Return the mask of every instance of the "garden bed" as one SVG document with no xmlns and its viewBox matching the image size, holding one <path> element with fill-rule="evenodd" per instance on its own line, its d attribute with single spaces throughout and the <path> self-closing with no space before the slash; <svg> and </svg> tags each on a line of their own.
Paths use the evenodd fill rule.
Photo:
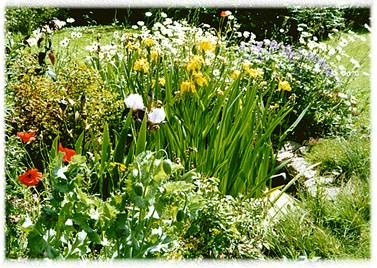
<svg viewBox="0 0 377 268">
<path fill-rule="evenodd" d="M 237 12 L 219 10 L 217 26 L 172 19 L 161 10 L 151 10 L 129 28 L 121 25 L 73 27 L 74 19 L 61 20 L 55 19 L 34 30 L 28 36 L 7 32 L 5 115 L 6 129 L 6 258 L 95 259 L 144 258 L 182 259 L 187 258 L 244 258 L 257 259 L 280 258 L 370 258 L 369 193 L 369 34 L 344 29 L 326 30 L 328 40 L 319 42 L 312 24 L 295 24 L 298 35 L 293 45 L 278 39 L 280 35 L 292 29 L 280 25 L 275 37 L 261 40 L 237 21 Z M 298 146 L 293 150 L 286 147 L 289 140 Z M 363 86 L 363 94 L 357 93 L 359 84 Z M 343 14 L 340 10 L 322 12 Z M 356 52 L 356 46 L 365 48 Z"/>
</svg>

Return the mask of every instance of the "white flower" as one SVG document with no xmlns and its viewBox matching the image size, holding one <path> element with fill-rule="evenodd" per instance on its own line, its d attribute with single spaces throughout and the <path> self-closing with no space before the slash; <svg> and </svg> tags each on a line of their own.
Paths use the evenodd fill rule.
<svg viewBox="0 0 377 268">
<path fill-rule="evenodd" d="M 64 21 L 62 21 L 58 19 L 53 19 L 53 23 L 55 24 L 58 29 L 60 29 L 66 25 L 66 22 Z"/>
<path fill-rule="evenodd" d="M 77 237 L 80 242 L 83 242 L 87 236 L 87 233 L 83 230 L 77 234 Z"/>
<path fill-rule="evenodd" d="M 279 31 L 280 33 L 284 33 L 284 29 L 280 29 Z"/>
<path fill-rule="evenodd" d="M 65 223 L 66 226 L 73 226 L 73 222 L 72 219 L 67 219 Z"/>
<path fill-rule="evenodd" d="M 163 12 L 160 13 L 161 17 L 166 18 L 167 16 L 167 14 Z"/>
<path fill-rule="evenodd" d="M 234 16 L 233 15 L 229 15 L 228 19 L 231 20 L 235 19 L 234 18 Z M 229 12 L 231 13 L 230 10 Z"/>
<path fill-rule="evenodd" d="M 144 26 L 146 24 L 142 21 L 138 21 L 137 24 L 140 26 Z"/>
<path fill-rule="evenodd" d="M 337 97 L 343 99 L 347 99 L 348 97 L 349 96 L 341 92 L 338 92 L 337 95 Z"/>
<path fill-rule="evenodd" d="M 150 12 L 146 12 L 145 15 L 147 17 L 151 17 L 152 15 L 152 13 Z"/>
<path fill-rule="evenodd" d="M 246 31 L 243 32 L 243 37 L 248 38 L 250 36 L 250 32 Z"/>
<path fill-rule="evenodd" d="M 33 37 L 29 38 L 25 41 L 29 44 L 30 47 L 33 46 L 37 45 L 37 39 L 35 38 L 31 38 Z"/>
<path fill-rule="evenodd" d="M 60 43 L 61 46 L 66 47 L 67 47 L 69 43 L 69 39 L 68 38 L 64 38 Z"/>
<path fill-rule="evenodd" d="M 355 68 L 360 68 L 361 67 L 358 61 L 353 58 L 350 58 L 350 62 L 353 64 Z"/>
<path fill-rule="evenodd" d="M 365 23 L 364 26 L 370 33 L 372 30 L 369 25 Z"/>
<path fill-rule="evenodd" d="M 165 120 L 166 115 L 164 109 L 162 108 L 153 108 L 149 114 L 148 112 L 148 121 L 152 123 L 153 124 L 158 124 Z"/>
<path fill-rule="evenodd" d="M 337 51 L 333 48 L 331 48 L 328 53 L 330 56 L 334 55 L 336 52 Z"/>
<path fill-rule="evenodd" d="M 218 69 L 214 69 L 216 70 L 213 70 L 213 75 L 215 76 L 219 76 L 220 75 L 220 71 Z"/>
<path fill-rule="evenodd" d="M 137 25 L 132 25 L 132 29 L 136 29 L 134 30 L 138 29 L 138 26 Z"/>
<path fill-rule="evenodd" d="M 144 110 L 145 108 L 143 101 L 142 96 L 138 94 L 130 94 L 127 98 L 126 97 L 124 101 L 126 106 L 126 107 L 135 110 Z"/>
<path fill-rule="evenodd" d="M 72 38 L 77 38 L 77 32 L 72 32 L 71 35 Z"/>
<path fill-rule="evenodd" d="M 65 21 L 68 23 L 72 23 L 75 22 L 75 19 L 73 18 L 69 18 Z"/>
<path fill-rule="evenodd" d="M 164 25 L 168 25 L 173 23 L 172 19 L 168 18 L 167 17 L 163 23 Z"/>
</svg>

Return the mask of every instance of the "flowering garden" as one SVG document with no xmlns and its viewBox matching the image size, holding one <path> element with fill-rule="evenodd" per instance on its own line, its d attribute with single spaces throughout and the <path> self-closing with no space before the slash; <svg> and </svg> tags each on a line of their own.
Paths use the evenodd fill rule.
<svg viewBox="0 0 377 268">
<path fill-rule="evenodd" d="M 154 9 L 143 12 L 143 19 L 121 25 L 75 25 L 77 19 L 46 9 L 35 10 L 8 8 L 6 16 L 5 150 L 6 204 L 6 257 L 13 259 L 109 259 L 142 258 L 183 259 L 190 258 L 306 259 L 370 258 L 369 153 L 369 27 L 367 22 L 355 30 L 346 27 L 347 16 L 356 10 L 328 9 L 292 9 L 290 18 L 262 38 L 240 22 L 245 13 L 226 10 L 195 11 L 187 17 L 176 18 L 173 12 Z M 315 167 L 315 174 L 333 177 L 332 187 L 337 189 L 337 196 L 329 199 L 319 185 L 313 195 L 304 186 L 301 172 L 293 175 L 289 168 L 292 158 L 281 160 L 277 154 L 290 140 L 298 143 L 304 159 Z M 26 15 L 40 18 L 40 23 L 24 29 L 16 23 Z M 214 26 L 200 21 L 199 15 L 212 14 Z M 295 200 L 288 208 L 277 207 L 283 197 Z M 331 29 L 316 28 L 317 24 L 330 25 Z M 287 212 L 269 213 L 276 208 Z M 294 27 L 296 35 L 290 36 Z"/>
</svg>

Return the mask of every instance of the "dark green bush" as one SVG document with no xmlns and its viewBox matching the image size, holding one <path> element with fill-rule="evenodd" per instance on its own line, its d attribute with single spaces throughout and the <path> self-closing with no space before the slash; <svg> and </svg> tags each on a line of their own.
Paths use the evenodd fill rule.
<svg viewBox="0 0 377 268">
<path fill-rule="evenodd" d="M 28 8 L 22 7 L 24 8 L 7 8 L 5 15 L 5 27 L 7 31 L 16 33 L 19 32 L 25 35 L 30 35 L 33 30 L 44 24 L 50 20 L 55 17 L 61 18 L 65 18 L 65 10 L 57 8 Z"/>
</svg>

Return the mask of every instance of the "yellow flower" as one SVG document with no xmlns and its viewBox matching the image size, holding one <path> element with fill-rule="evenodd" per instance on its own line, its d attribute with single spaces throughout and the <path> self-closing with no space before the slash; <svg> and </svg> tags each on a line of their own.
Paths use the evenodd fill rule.
<svg viewBox="0 0 377 268">
<path fill-rule="evenodd" d="M 133 67 L 134 70 L 140 72 L 148 73 L 149 69 L 149 64 L 145 58 L 141 58 L 141 59 L 136 60 Z"/>
<path fill-rule="evenodd" d="M 244 71 L 248 71 L 250 68 L 250 62 L 246 60 L 241 63 L 241 67 Z"/>
<path fill-rule="evenodd" d="M 230 75 L 233 80 L 239 79 L 238 78 L 241 72 L 238 70 L 234 70 Z"/>
<path fill-rule="evenodd" d="M 247 71 L 247 72 L 251 77 L 256 78 L 257 76 L 261 76 L 262 75 L 262 71 L 258 69 L 249 68 Z"/>
<path fill-rule="evenodd" d="M 195 73 L 194 72 L 193 77 L 197 85 L 202 86 L 206 85 L 207 87 L 208 83 L 207 79 L 203 76 L 201 72 L 197 72 L 199 73 Z"/>
<path fill-rule="evenodd" d="M 199 42 L 199 50 L 204 51 L 214 51 L 215 49 L 215 47 L 211 41 L 207 39 L 201 39 Z"/>
<path fill-rule="evenodd" d="M 280 91 L 281 89 L 286 91 L 290 91 L 292 90 L 290 85 L 288 81 L 279 81 L 278 90 Z"/>
<path fill-rule="evenodd" d="M 164 85 L 165 87 L 165 79 L 163 78 L 159 78 L 158 81 L 159 85 L 163 87 Z"/>
<path fill-rule="evenodd" d="M 241 63 L 241 68 L 248 74 L 252 77 L 255 78 L 258 76 L 260 76 L 264 73 L 261 70 L 257 69 L 250 68 L 251 63 L 249 61 L 245 60 L 245 61 Z"/>
<path fill-rule="evenodd" d="M 147 39 L 143 39 L 143 41 L 147 47 L 150 47 L 154 45 L 155 43 L 155 41 L 154 40 L 150 38 L 145 38 Z"/>
<path fill-rule="evenodd" d="M 126 166 L 123 164 L 119 163 L 118 168 L 119 166 L 119 170 L 122 172 L 125 172 L 126 170 Z"/>
<path fill-rule="evenodd" d="M 183 93 L 188 92 L 195 93 L 196 92 L 195 85 L 193 82 L 189 81 L 183 81 L 180 86 L 180 94 L 185 94 Z"/>
<path fill-rule="evenodd" d="M 203 62 L 203 58 L 197 55 L 194 55 L 187 64 L 186 67 L 187 70 L 193 72 L 195 72 L 199 70 L 204 61 Z"/>
<path fill-rule="evenodd" d="M 152 61 L 157 61 L 159 56 L 159 54 L 157 50 L 152 50 L 151 53 L 151 57 Z"/>
</svg>

